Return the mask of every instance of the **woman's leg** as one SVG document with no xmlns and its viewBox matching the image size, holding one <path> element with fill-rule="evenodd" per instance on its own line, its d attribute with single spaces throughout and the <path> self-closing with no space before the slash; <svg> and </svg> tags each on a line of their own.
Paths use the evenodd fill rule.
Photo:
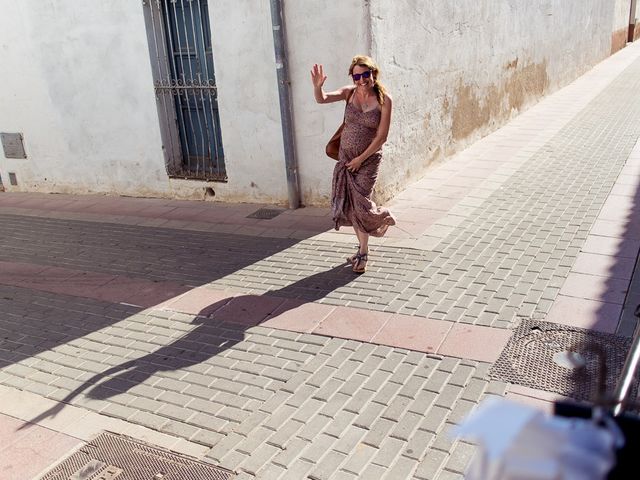
<svg viewBox="0 0 640 480">
<path fill-rule="evenodd" d="M 360 249 L 359 253 L 362 254 L 367 254 L 368 250 L 369 234 L 365 232 L 360 232 L 359 241 L 360 239 Z"/>
<path fill-rule="evenodd" d="M 368 258 L 368 248 L 369 234 L 363 231 L 359 231 L 358 229 L 355 229 L 360 243 L 359 251 L 353 264 L 353 271 L 359 273 L 364 273 L 366 269 L 366 266 Z"/>
<path fill-rule="evenodd" d="M 360 232 L 354 225 L 354 231 L 358 241 L 358 249 L 355 254 L 354 254 L 346 259 L 352 264 L 356 261 L 356 257 L 360 252 L 360 248 L 362 244 L 362 241 L 361 236 L 362 232 Z"/>
</svg>

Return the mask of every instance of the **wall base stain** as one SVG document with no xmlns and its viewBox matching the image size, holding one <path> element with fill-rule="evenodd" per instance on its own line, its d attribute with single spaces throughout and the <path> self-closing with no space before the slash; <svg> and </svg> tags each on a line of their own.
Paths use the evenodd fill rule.
<svg viewBox="0 0 640 480">
<path fill-rule="evenodd" d="M 613 54 L 625 47 L 626 45 L 628 34 L 628 28 L 625 28 L 618 30 L 612 34 L 611 39 L 611 54 Z"/>
<path fill-rule="evenodd" d="M 633 25 L 633 31 L 631 28 L 631 24 L 629 30 L 629 35 L 631 38 L 630 37 L 629 41 L 634 42 L 640 38 L 640 23 L 637 23 Z"/>
<path fill-rule="evenodd" d="M 549 79 L 547 71 L 547 60 L 537 64 L 532 63 L 518 69 L 516 61 L 510 62 L 506 67 L 515 69 L 505 79 L 500 86 L 491 85 L 482 93 L 477 91 L 476 87 L 465 83 L 460 79 L 454 93 L 451 122 L 452 126 L 451 131 L 453 140 L 458 141 L 468 137 L 477 130 L 492 123 L 502 123 L 511 116 L 512 111 L 519 111 L 525 103 L 543 96 L 549 85 Z"/>
</svg>

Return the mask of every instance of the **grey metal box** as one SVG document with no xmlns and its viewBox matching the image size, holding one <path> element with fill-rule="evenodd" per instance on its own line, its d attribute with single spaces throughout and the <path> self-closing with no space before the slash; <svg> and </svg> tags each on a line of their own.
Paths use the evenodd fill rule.
<svg viewBox="0 0 640 480">
<path fill-rule="evenodd" d="M 3 147 L 4 155 L 7 158 L 17 158 L 19 159 L 26 158 L 26 154 L 24 148 L 23 141 L 23 137 L 21 133 L 0 133 L 1 142 Z"/>
</svg>

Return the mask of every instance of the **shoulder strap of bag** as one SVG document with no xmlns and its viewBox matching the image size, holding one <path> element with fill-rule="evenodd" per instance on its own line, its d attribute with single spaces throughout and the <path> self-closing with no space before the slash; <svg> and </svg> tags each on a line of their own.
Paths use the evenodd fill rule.
<svg viewBox="0 0 640 480">
<path fill-rule="evenodd" d="M 343 123 L 346 116 L 346 109 L 349 104 L 349 102 L 353 93 L 355 89 L 351 89 L 347 94 L 346 102 L 345 106 L 345 110 L 343 116 Z"/>
<path fill-rule="evenodd" d="M 356 89 L 352 89 L 347 93 L 346 104 L 349 104 L 351 98 L 355 90 Z"/>
</svg>

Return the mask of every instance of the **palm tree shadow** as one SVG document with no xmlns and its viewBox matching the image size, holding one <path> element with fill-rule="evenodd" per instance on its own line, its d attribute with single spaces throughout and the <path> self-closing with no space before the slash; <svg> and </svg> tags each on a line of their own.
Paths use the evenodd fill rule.
<svg viewBox="0 0 640 480">
<path fill-rule="evenodd" d="M 312 275 L 280 289 L 269 291 L 261 295 L 246 295 L 234 296 L 221 300 L 202 309 L 190 323 L 196 327 L 173 342 L 143 356 L 112 367 L 93 376 L 67 395 L 53 407 L 34 418 L 31 422 L 36 424 L 48 417 L 54 416 L 62 410 L 65 404 L 71 404 L 74 399 L 83 394 L 93 400 L 107 400 L 112 397 L 126 392 L 159 373 L 187 369 L 204 362 L 226 350 L 231 348 L 244 339 L 245 330 L 284 313 L 303 304 L 320 300 L 335 290 L 351 282 L 354 278 L 353 272 L 344 263 L 329 270 Z"/>
</svg>

